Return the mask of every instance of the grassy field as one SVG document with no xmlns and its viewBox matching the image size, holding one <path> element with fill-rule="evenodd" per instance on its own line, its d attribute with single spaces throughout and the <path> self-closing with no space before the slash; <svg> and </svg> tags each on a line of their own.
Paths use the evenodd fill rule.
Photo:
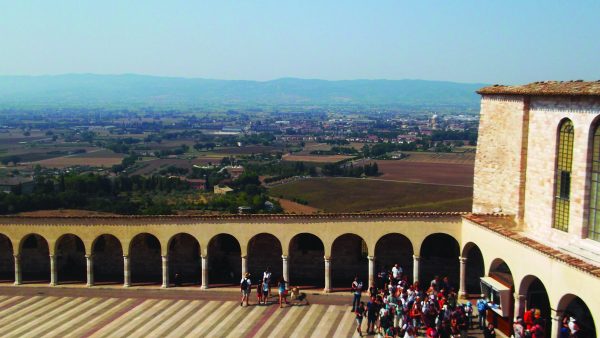
<svg viewBox="0 0 600 338">
<path fill-rule="evenodd" d="M 333 163 L 341 161 L 352 157 L 353 156 L 337 155 L 285 155 L 281 158 L 285 161 L 298 162 L 307 162 L 328 163 Z"/>
<path fill-rule="evenodd" d="M 408 181 L 416 183 L 429 183 L 447 185 L 453 185 L 472 186 L 474 177 L 474 167 L 473 163 L 469 164 L 446 163 L 430 162 L 419 162 L 403 160 L 375 160 L 382 175 L 377 178 L 398 181 Z M 375 162 L 372 160 L 365 160 L 364 164 Z M 364 162 L 358 161 L 354 165 L 360 165 Z"/>
<path fill-rule="evenodd" d="M 329 212 L 396 211 L 470 211 L 472 202 L 472 188 L 440 185 L 395 182 L 365 179 L 339 178 L 317 178 L 298 181 L 270 188 L 270 194 L 275 197 L 282 197 L 288 199 L 298 198 L 308 201 L 308 205 Z"/>
</svg>

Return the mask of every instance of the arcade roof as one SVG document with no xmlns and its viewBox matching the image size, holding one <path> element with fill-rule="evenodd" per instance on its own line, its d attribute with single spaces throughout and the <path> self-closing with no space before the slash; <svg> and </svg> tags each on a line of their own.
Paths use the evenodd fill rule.
<svg viewBox="0 0 600 338">
<path fill-rule="evenodd" d="M 515 86 L 495 85 L 484 87 L 478 90 L 477 93 L 483 95 L 519 95 L 542 96 L 600 96 L 600 81 L 587 82 L 580 80 L 574 81 L 547 81 L 535 82 L 524 85 Z"/>
</svg>

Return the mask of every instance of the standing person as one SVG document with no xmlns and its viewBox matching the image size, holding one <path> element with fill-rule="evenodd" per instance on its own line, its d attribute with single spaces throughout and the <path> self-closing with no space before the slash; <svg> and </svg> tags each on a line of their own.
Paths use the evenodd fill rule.
<svg viewBox="0 0 600 338">
<path fill-rule="evenodd" d="M 252 284 L 251 283 L 250 277 L 250 273 L 246 272 L 243 278 L 241 279 L 240 284 L 241 291 L 242 295 L 242 299 L 240 305 L 241 306 L 243 306 L 244 301 L 246 302 L 246 306 L 249 306 L 249 295 L 251 291 Z"/>
<path fill-rule="evenodd" d="M 263 301 L 266 306 L 268 299 L 268 297 L 270 290 L 269 280 L 266 278 L 264 278 L 263 281 L 262 285 Z"/>
<path fill-rule="evenodd" d="M 287 304 L 288 303 L 286 298 L 287 296 L 286 285 L 286 281 L 282 278 L 280 278 L 278 282 L 279 300 L 280 308 L 284 307 L 283 306 L 283 303 Z"/>
<path fill-rule="evenodd" d="M 395 264 L 393 268 L 392 269 L 392 273 L 393 283 L 396 284 L 399 280 L 403 271 L 402 272 L 402 268 L 399 267 L 399 264 Z"/>
<path fill-rule="evenodd" d="M 257 285 L 257 290 L 256 288 L 258 301 L 259 306 L 263 301 L 263 283 L 264 282 L 260 281 L 259 282 Z"/>
<path fill-rule="evenodd" d="M 517 317 L 513 325 L 513 334 L 514 338 L 524 338 L 525 336 L 524 327 L 521 317 Z"/>
<path fill-rule="evenodd" d="M 494 325 L 491 323 L 489 323 L 487 327 L 484 330 L 484 338 L 496 338 L 496 335 Z"/>
<path fill-rule="evenodd" d="M 361 281 L 360 282 L 358 276 L 355 276 L 351 286 L 351 289 L 353 293 L 353 299 L 352 308 L 351 312 L 354 312 L 357 306 L 359 306 L 363 287 L 363 285 Z"/>
<path fill-rule="evenodd" d="M 359 306 L 356 309 L 355 313 L 356 315 L 357 331 L 360 337 L 362 337 L 362 334 L 361 327 L 365 312 L 366 312 L 366 307 L 364 303 L 365 302 L 360 302 Z"/>
<path fill-rule="evenodd" d="M 271 279 L 272 275 L 270 267 L 268 267 L 267 266 L 266 271 L 263 272 L 263 283 L 266 279 L 266 284 L 267 292 L 264 296 L 265 298 L 271 295 L 270 290 Z"/>
<path fill-rule="evenodd" d="M 478 315 L 479 327 L 480 330 L 483 330 L 485 327 L 486 318 L 487 302 L 484 298 L 484 294 L 481 294 L 481 297 L 477 302 Z"/>
</svg>

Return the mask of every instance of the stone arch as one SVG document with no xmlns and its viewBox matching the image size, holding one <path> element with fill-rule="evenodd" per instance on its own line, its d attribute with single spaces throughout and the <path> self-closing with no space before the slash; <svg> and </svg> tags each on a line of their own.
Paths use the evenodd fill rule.
<svg viewBox="0 0 600 338">
<path fill-rule="evenodd" d="M 64 234 L 58 238 L 55 244 L 55 248 L 54 252 L 56 263 L 57 283 L 71 283 L 86 282 L 86 268 L 85 247 L 83 241 L 77 235 L 71 234 Z"/>
<path fill-rule="evenodd" d="M 325 247 L 323 241 L 317 236 L 311 233 L 300 233 L 292 237 L 289 243 L 289 265 L 290 285 L 297 285 L 310 286 L 320 288 L 324 287 L 324 263 Z"/>
<path fill-rule="evenodd" d="M 267 267 L 271 269 L 272 275 L 271 281 L 275 282 L 278 278 L 282 277 L 283 272 L 282 267 L 282 247 L 281 243 L 277 237 L 268 233 L 261 233 L 252 237 L 248 242 L 248 254 L 247 258 L 248 270 L 254 277 L 255 281 L 262 277 L 263 273 Z"/>
<path fill-rule="evenodd" d="M 596 241 L 600 241 L 600 174 L 600 115 L 595 117 L 589 127 L 588 136 L 586 158 L 585 185 L 583 221 L 581 232 L 581 238 L 589 238 Z"/>
<path fill-rule="evenodd" d="M 557 307 L 557 312 L 561 317 L 561 322 L 564 317 L 571 317 L 575 319 L 580 329 L 579 333 L 580 333 L 579 337 L 597 337 L 596 325 L 595 322 L 594 317 L 590 310 L 584 301 L 576 295 L 570 294 L 566 294 L 561 297 Z"/>
<path fill-rule="evenodd" d="M 551 308 L 547 290 L 541 280 L 535 276 L 531 275 L 527 275 L 520 282 L 518 294 L 524 296 L 524 302 L 522 310 L 525 311 L 532 309 L 536 309 L 540 310 L 540 318 L 543 320 L 545 332 L 550 333 L 552 324 L 551 315 Z M 515 317 L 522 315 L 515 313 Z"/>
<path fill-rule="evenodd" d="M 333 287 L 342 287 L 349 288 L 356 274 L 366 287 L 368 283 L 368 249 L 366 243 L 363 238 L 358 235 L 350 233 L 346 233 L 337 237 L 333 242 L 331 252 L 331 282 Z"/>
<path fill-rule="evenodd" d="M 41 235 L 33 233 L 23 237 L 19 245 L 19 256 L 21 268 L 22 280 L 24 282 L 50 282 L 50 265 L 49 248 L 47 240 Z"/>
<path fill-rule="evenodd" d="M 441 279 L 448 276 L 448 282 L 450 288 L 458 292 L 460 265 L 459 259 L 460 251 L 460 246 L 457 240 L 450 235 L 443 233 L 435 233 L 426 237 L 422 242 L 420 254 L 420 275 L 419 277 L 420 285 L 425 288 L 429 287 L 430 282 L 436 275 Z"/>
<path fill-rule="evenodd" d="M 168 244 L 169 272 L 170 277 L 169 280 L 177 286 L 187 284 L 199 284 L 201 281 L 201 270 L 200 245 L 197 239 L 193 236 L 187 233 L 180 233 L 170 237 Z"/>
<path fill-rule="evenodd" d="M 149 233 L 139 233 L 130 241 L 129 250 L 131 278 L 131 283 L 155 284 L 162 283 L 162 268 L 161 247 L 160 242 L 157 237 Z"/>
<path fill-rule="evenodd" d="M 485 277 L 485 264 L 484 260 L 483 255 L 480 249 L 476 244 L 472 242 L 468 242 L 464 247 L 461 256 L 467 259 L 466 264 L 466 279 L 465 283 L 466 289 L 467 294 L 478 294 L 481 292 L 480 285 L 480 277 Z"/>
<path fill-rule="evenodd" d="M 95 238 L 94 242 L 92 243 L 91 250 L 93 261 L 94 283 L 96 284 L 123 283 L 124 270 L 123 267 L 123 250 L 121 242 L 116 236 L 109 234 L 103 234 Z"/>
<path fill-rule="evenodd" d="M 10 282 L 14 281 L 14 260 L 13 245 L 9 237 L 3 234 L 0 234 L 0 281 L 5 281 Z"/>
<path fill-rule="evenodd" d="M 374 254 L 376 263 L 376 272 L 384 270 L 390 272 L 394 264 L 398 264 L 403 270 L 403 275 L 408 277 L 409 280 L 412 280 L 413 266 L 413 257 L 414 252 L 412 243 L 408 237 L 398 233 L 389 233 L 379 238 L 375 246 Z M 380 282 L 378 286 L 381 289 L 384 285 Z"/>
<path fill-rule="evenodd" d="M 222 233 L 212 237 L 208 245 L 208 258 L 209 280 L 211 284 L 238 284 L 241 278 L 241 247 L 239 242 L 233 235 Z"/>
</svg>

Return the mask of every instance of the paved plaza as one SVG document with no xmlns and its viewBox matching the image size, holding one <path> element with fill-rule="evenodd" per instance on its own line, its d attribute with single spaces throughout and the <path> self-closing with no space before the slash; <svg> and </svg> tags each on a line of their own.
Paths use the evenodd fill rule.
<svg viewBox="0 0 600 338">
<path fill-rule="evenodd" d="M 19 287 L 1 286 L 0 291 L 0 336 L 5 337 L 237 337 L 357 337 L 354 315 L 349 309 L 350 296 L 345 293 L 335 295 L 308 294 L 310 305 L 291 304 L 280 310 L 275 297 L 271 299 L 272 305 L 258 306 L 253 302 L 247 307 L 240 307 L 237 290 L 233 288 L 207 291 L 178 289 L 161 290 L 156 288 L 102 288 L 23 286 Z"/>
</svg>

